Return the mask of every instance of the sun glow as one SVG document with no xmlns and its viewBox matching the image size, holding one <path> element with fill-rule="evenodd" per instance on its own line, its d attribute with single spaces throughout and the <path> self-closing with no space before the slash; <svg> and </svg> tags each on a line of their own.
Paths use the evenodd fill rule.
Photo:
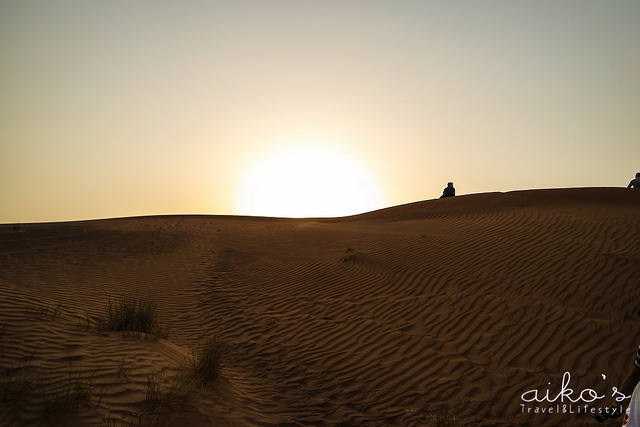
<svg viewBox="0 0 640 427">
<path fill-rule="evenodd" d="M 384 203 L 382 194 L 375 180 L 360 162 L 337 151 L 317 146 L 296 146 L 273 153 L 259 160 L 249 167 L 243 176 L 237 192 L 236 203 L 238 214 L 245 215 L 300 218 L 305 217 L 327 217 L 344 216 L 373 210 L 383 207 Z"/>
</svg>

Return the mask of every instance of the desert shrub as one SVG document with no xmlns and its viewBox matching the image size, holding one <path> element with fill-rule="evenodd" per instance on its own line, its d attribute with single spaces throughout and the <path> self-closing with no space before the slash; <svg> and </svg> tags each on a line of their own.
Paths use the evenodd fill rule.
<svg viewBox="0 0 640 427">
<path fill-rule="evenodd" d="M 34 381 L 35 377 L 26 367 L 22 367 L 13 369 L 5 367 L 0 367 L 0 401 L 15 401 L 20 399 L 34 387 Z"/>
<path fill-rule="evenodd" d="M 12 362 L 10 357 L 6 354 L 2 336 L 6 331 L 6 324 L 0 324 L 0 402 L 14 402 L 18 401 L 26 394 L 35 388 L 36 372 L 36 366 L 32 363 L 35 356 L 35 349 L 27 359 L 16 364 Z"/>
<path fill-rule="evenodd" d="M 461 414 L 466 402 L 462 401 L 457 403 L 452 406 L 446 405 L 429 413 L 429 425 L 433 427 L 454 427 L 462 424 L 462 419 Z"/>
<path fill-rule="evenodd" d="M 193 355 L 190 367 L 193 375 L 199 385 L 202 386 L 219 377 L 226 352 L 225 346 L 220 342 L 214 338 L 209 338 Z"/>
<path fill-rule="evenodd" d="M 54 307 L 47 304 L 41 304 L 43 305 L 38 305 L 33 308 L 33 315 L 40 319 L 49 319 L 54 320 L 60 318 L 62 313 L 62 306 L 63 305 L 59 304 Z"/>
<path fill-rule="evenodd" d="M 116 374 L 117 378 L 122 379 L 128 379 L 130 374 L 132 370 L 132 361 L 130 365 L 123 357 L 119 362 L 116 368 Z"/>
<path fill-rule="evenodd" d="M 166 383 L 159 373 L 154 373 L 149 376 L 147 380 L 147 389 L 143 405 L 145 413 L 154 412 L 160 409 L 171 406 L 184 406 L 188 404 L 193 387 L 191 382 L 184 371 L 180 371 Z"/>
<path fill-rule="evenodd" d="M 144 333 L 159 336 L 164 338 L 168 337 L 169 329 L 160 325 L 158 308 L 157 304 L 152 300 L 136 296 L 131 296 L 122 294 L 118 301 L 114 303 L 109 299 L 104 317 L 99 317 L 97 323 L 99 329 L 118 331 L 124 331 Z"/>
<path fill-rule="evenodd" d="M 162 420 L 160 414 L 153 413 L 149 414 L 145 413 L 141 413 L 129 412 L 129 413 L 117 416 L 111 416 L 111 415 L 104 419 L 104 423 L 105 427 L 166 427 L 167 424 Z"/>
<path fill-rule="evenodd" d="M 46 409 L 61 408 L 72 410 L 77 410 L 81 405 L 90 403 L 94 393 L 94 389 L 93 378 L 95 373 L 88 379 L 81 378 L 79 374 L 74 374 L 70 372 L 67 378 L 55 384 L 40 381 L 38 387 L 41 391 L 42 400 Z"/>
</svg>

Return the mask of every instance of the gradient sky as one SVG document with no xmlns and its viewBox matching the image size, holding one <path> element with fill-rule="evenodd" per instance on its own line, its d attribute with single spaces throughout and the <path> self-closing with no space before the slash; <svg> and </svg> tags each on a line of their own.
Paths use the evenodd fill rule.
<svg viewBox="0 0 640 427">
<path fill-rule="evenodd" d="M 135 1 L 1 0 L 0 5 L 0 223 L 33 222 L 176 213 L 236 214 L 234 202 L 243 173 L 259 158 L 289 145 L 311 141 L 340 151 L 364 164 L 379 183 L 386 206 L 439 197 L 448 180 L 454 181 L 459 194 L 551 187 L 625 186 L 640 168 L 640 4 L 637 0 L 427 1 Z"/>
</svg>

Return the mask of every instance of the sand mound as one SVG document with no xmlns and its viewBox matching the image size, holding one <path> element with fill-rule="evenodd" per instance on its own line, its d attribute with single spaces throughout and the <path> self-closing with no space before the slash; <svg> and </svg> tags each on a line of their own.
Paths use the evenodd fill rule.
<svg viewBox="0 0 640 427">
<path fill-rule="evenodd" d="M 310 220 L 201 216 L 169 216 L 44 224 L 2 225 L 0 234 L 0 425 L 124 425 L 156 422 L 159 413 L 163 425 L 398 425 L 430 425 L 435 414 L 446 415 L 452 406 L 461 425 L 591 425 L 588 413 L 533 413 L 547 404 L 523 404 L 521 394 L 534 388 L 557 395 L 565 372 L 570 372 L 572 389 L 594 388 L 601 393 L 621 384 L 640 340 L 638 308 L 640 268 L 640 191 L 598 188 L 546 190 L 483 194 L 420 202 L 346 218 Z M 168 339 L 96 328 L 108 302 L 123 294 L 140 295 L 157 301 L 161 321 L 171 326 Z M 149 410 L 149 388 L 171 390 L 193 351 L 213 335 L 225 342 L 229 350 L 221 378 L 206 386 L 190 388 L 184 396 L 177 392 Z"/>
</svg>

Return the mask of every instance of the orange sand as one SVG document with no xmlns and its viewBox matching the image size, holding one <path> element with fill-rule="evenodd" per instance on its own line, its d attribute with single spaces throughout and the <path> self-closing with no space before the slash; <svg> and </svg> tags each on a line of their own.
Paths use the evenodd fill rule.
<svg viewBox="0 0 640 427">
<path fill-rule="evenodd" d="M 534 388 L 558 394 L 564 372 L 570 372 L 572 389 L 594 388 L 601 393 L 621 384 L 640 342 L 640 191 L 609 188 L 586 188 L 482 194 L 414 203 L 347 218 L 310 220 L 206 216 L 166 216 L 59 223 L 0 225 L 0 382 L 21 374 L 28 386 L 21 397 L 0 402 L 0 425 L 38 425 L 85 426 L 126 425 L 140 410 L 152 372 L 170 379 L 198 345 L 214 334 L 231 348 L 220 380 L 194 391 L 187 406 L 170 406 L 162 411 L 163 424 L 184 426 L 227 425 L 244 426 L 431 425 L 433 412 L 450 404 L 459 410 L 459 425 L 599 425 L 584 414 L 523 414 L 521 393 Z M 150 296 L 159 303 L 163 319 L 173 326 L 168 339 L 152 339 L 85 326 L 103 313 L 108 300 L 123 293 Z M 76 410 L 62 409 L 45 410 L 42 394 L 64 385 L 68 378 L 84 379 L 92 385 L 92 398 Z"/>
</svg>

